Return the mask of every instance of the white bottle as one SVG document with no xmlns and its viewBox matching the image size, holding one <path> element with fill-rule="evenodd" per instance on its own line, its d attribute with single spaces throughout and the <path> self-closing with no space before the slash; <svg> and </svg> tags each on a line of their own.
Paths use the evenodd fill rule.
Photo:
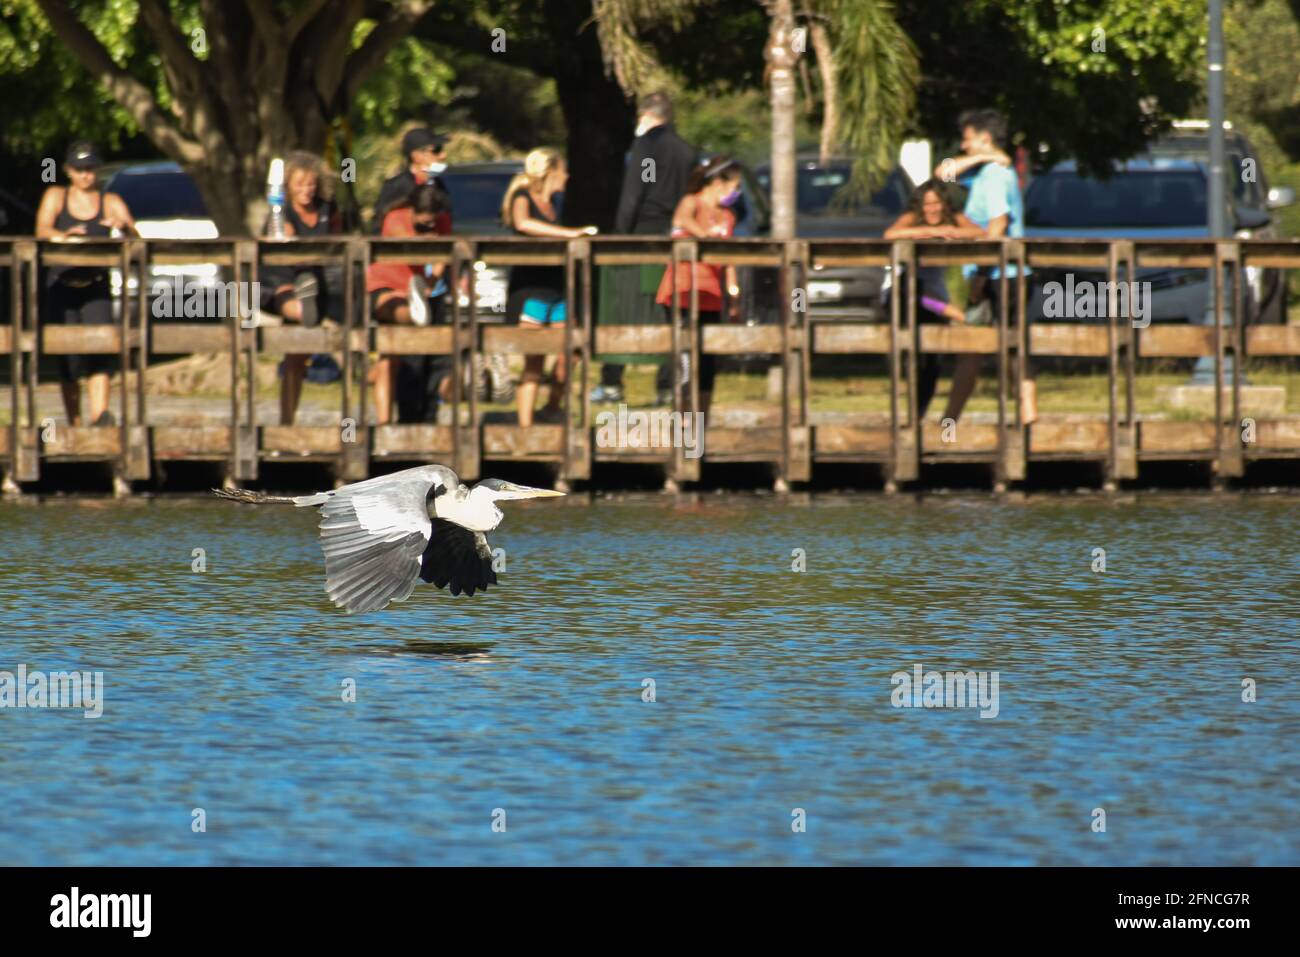
<svg viewBox="0 0 1300 957">
<path fill-rule="evenodd" d="M 285 231 L 284 204 L 285 200 L 284 177 L 284 161 L 280 158 L 275 158 L 271 161 L 267 184 L 267 199 L 270 210 L 268 225 L 268 237 L 275 239 L 285 239 Z"/>
</svg>

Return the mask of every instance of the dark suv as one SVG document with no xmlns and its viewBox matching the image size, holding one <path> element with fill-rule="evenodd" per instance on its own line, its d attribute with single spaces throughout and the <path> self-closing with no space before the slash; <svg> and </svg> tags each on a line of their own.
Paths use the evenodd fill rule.
<svg viewBox="0 0 1300 957">
<path fill-rule="evenodd" d="M 1110 176 L 1101 179 L 1086 175 L 1071 161 L 1062 162 L 1034 178 L 1026 192 L 1026 237 L 1121 238 L 1133 239 L 1201 238 L 1208 237 L 1208 145 L 1205 132 L 1180 131 L 1155 143 L 1143 156 L 1114 164 Z M 1268 189 L 1257 158 L 1242 135 L 1230 133 L 1227 138 L 1227 222 L 1238 238 L 1276 238 L 1271 210 L 1295 200 L 1290 189 Z M 1153 321 L 1200 322 L 1211 304 L 1212 288 L 1206 270 L 1155 267 L 1139 269 L 1136 279 L 1150 283 Z M 1246 267 L 1247 318 L 1251 322 L 1285 322 L 1286 288 L 1279 270 Z M 1044 287 L 1051 282 L 1063 283 L 1067 272 L 1077 281 L 1104 281 L 1104 274 L 1087 270 L 1036 269 L 1030 299 L 1030 319 L 1042 319 L 1045 311 Z M 1254 182 L 1243 182 L 1242 172 L 1247 160 L 1254 160 Z"/>
<path fill-rule="evenodd" d="M 1290 187 L 1269 187 L 1260 158 L 1246 136 L 1225 125 L 1226 173 L 1233 215 L 1229 219 L 1229 224 L 1239 238 L 1277 239 L 1280 235 L 1273 221 L 1272 211 L 1295 203 L 1295 193 Z M 1251 300 L 1255 305 L 1252 322 L 1284 323 L 1286 319 L 1286 283 L 1280 270 L 1246 267 L 1246 279 Z M 1209 167 L 1208 121 L 1176 121 L 1174 131 L 1148 148 L 1151 157 L 1187 159 Z"/>
</svg>

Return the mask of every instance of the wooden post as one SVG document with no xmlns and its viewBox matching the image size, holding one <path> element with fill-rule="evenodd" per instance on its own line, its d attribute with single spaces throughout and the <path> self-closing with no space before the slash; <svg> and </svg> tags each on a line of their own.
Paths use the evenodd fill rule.
<svg viewBox="0 0 1300 957">
<path fill-rule="evenodd" d="M 10 247 L 10 372 L 11 390 L 8 459 L 3 478 L 4 492 L 17 492 L 17 482 L 35 480 L 39 473 L 39 460 L 35 443 L 34 420 L 34 394 L 25 380 L 28 334 L 27 286 L 35 279 L 34 259 L 37 247 L 34 242 L 19 239 Z M 24 417 L 28 427 L 23 427 Z"/>
<path fill-rule="evenodd" d="M 1109 450 L 1106 485 L 1114 489 L 1120 480 L 1137 478 L 1136 427 L 1133 413 L 1134 331 L 1131 314 L 1121 325 L 1118 299 L 1113 297 L 1107 309 L 1108 367 L 1108 424 Z M 1126 259 L 1126 290 L 1130 295 L 1130 307 L 1132 302 L 1134 263 L 1134 247 L 1130 241 L 1110 241 L 1107 254 L 1108 287 L 1118 293 L 1120 279 L 1119 262 Z M 1125 381 L 1126 401 L 1125 423 L 1121 425 L 1119 418 L 1119 381 L 1121 373 L 1121 353 L 1124 358 L 1122 369 Z M 1122 311 L 1132 314 L 1131 307 Z"/>
<path fill-rule="evenodd" d="M 14 308 L 13 345 L 14 394 L 12 449 L 14 477 L 16 481 L 38 481 L 40 474 L 40 425 L 36 416 L 37 383 L 39 351 L 38 260 L 38 245 L 36 241 L 23 240 L 15 243 L 13 257 Z"/>
<path fill-rule="evenodd" d="M 1013 481 L 1024 481 L 1027 473 L 1027 438 L 1021 405 L 1028 356 L 1029 340 L 1025 311 L 1027 295 L 1024 284 L 1025 259 L 1023 242 L 1016 240 L 1003 240 L 1000 246 L 998 339 L 999 343 L 999 392 L 998 415 L 999 456 L 994 481 L 1000 485 Z M 1009 283 L 1007 274 L 1008 262 L 1013 258 L 1017 264 L 1016 294 L 1017 300 L 1016 321 L 1013 329 L 1009 323 L 1010 304 L 1008 300 Z M 1016 358 L 1015 367 L 1013 416 L 1007 416 L 1007 390 L 1009 385 L 1010 359 L 1013 352 Z"/>
<path fill-rule="evenodd" d="M 124 481 L 147 480 L 150 476 L 151 460 L 144 405 L 145 379 L 147 368 L 147 259 L 145 243 L 137 240 L 128 240 L 122 243 L 121 254 L 122 296 L 121 305 L 121 447 L 116 476 Z M 132 306 L 129 281 L 133 270 L 137 272 L 135 315 L 136 322 L 132 322 Z M 129 384 L 130 373 L 133 367 L 136 374 L 136 387 L 133 397 Z"/>
<path fill-rule="evenodd" d="M 474 481 L 481 473 L 481 454 L 479 414 L 477 407 L 477 383 L 473 383 L 468 393 L 468 424 L 462 423 L 460 400 L 464 380 L 463 369 L 467 356 L 472 371 L 476 359 L 481 355 L 477 319 L 477 302 L 473 266 L 477 257 L 476 246 L 470 241 L 458 241 L 453 244 L 452 275 L 458 277 L 467 263 L 470 271 L 469 292 L 469 306 L 467 314 L 462 313 L 459 303 L 459 294 L 452 283 L 448 293 L 452 302 L 453 350 L 456 357 L 453 363 L 453 467 L 464 481 Z"/>
<path fill-rule="evenodd" d="M 257 324 L 250 321 L 251 328 L 246 327 L 238 309 L 234 309 L 227 320 L 232 331 L 231 446 L 230 477 L 237 481 L 257 479 L 259 463 L 259 444 L 255 408 L 255 394 L 257 350 Z M 244 288 L 238 284 L 257 280 L 258 244 L 256 240 L 235 240 L 233 244 L 233 274 L 237 289 Z M 253 316 L 258 316 L 258 304 L 254 303 Z M 246 367 L 246 374 L 241 374 L 241 367 Z"/>
<path fill-rule="evenodd" d="M 786 240 L 782 246 L 782 279 L 780 286 L 785 295 L 782 311 L 782 359 L 783 379 L 782 404 L 782 449 L 781 476 L 786 483 L 797 481 L 805 482 L 811 479 L 811 445 L 807 411 L 808 338 L 812 335 L 807 321 L 806 300 L 808 249 L 806 241 Z M 792 292 L 796 287 L 805 290 L 805 308 L 802 312 L 794 308 Z"/>
<path fill-rule="evenodd" d="M 911 240 L 894 241 L 891 251 L 891 267 L 894 293 L 891 297 L 890 320 L 890 370 L 891 382 L 890 401 L 893 460 L 890 477 L 892 482 L 913 481 L 919 478 L 919 465 L 921 426 L 919 420 L 916 382 L 917 370 L 917 351 L 920 345 L 915 305 L 916 292 L 915 245 Z M 903 374 L 900 367 L 905 361 L 907 370 L 907 425 L 903 425 L 898 406 L 898 393 Z M 902 302 L 907 299 L 907 327 L 902 326 Z M 900 277 L 907 283 L 907 294 L 903 295 Z"/>
<path fill-rule="evenodd" d="M 589 478 L 591 473 L 591 455 L 588 410 L 588 370 L 590 363 L 591 324 L 589 287 L 590 277 L 590 241 L 585 239 L 572 239 L 566 243 L 566 308 L 569 320 L 565 323 L 565 358 L 568 370 L 563 406 L 565 425 L 563 459 L 561 476 L 566 482 Z M 581 393 L 579 421 L 575 427 L 572 405 L 573 386 L 576 379 L 580 383 Z M 582 372 L 580 379 L 573 374 L 575 352 L 579 353 Z"/>
<path fill-rule="evenodd" d="M 699 255 L 697 242 L 693 240 L 679 240 L 672 243 L 673 304 L 672 310 L 673 330 L 673 410 L 685 415 L 699 411 L 700 338 L 697 285 L 692 279 L 686 328 L 682 330 L 681 313 L 676 282 L 679 264 L 687 262 L 693 278 Z M 700 458 L 687 458 L 682 447 L 674 447 L 672 454 L 672 478 L 676 481 L 698 481 L 700 477 Z M 681 378 L 683 353 L 687 356 L 690 373 L 686 400 L 683 409 Z M 707 441 L 703 451 L 707 456 Z"/>
<path fill-rule="evenodd" d="M 1245 471 L 1243 451 L 1239 436 L 1240 422 L 1240 384 L 1242 352 L 1238 345 L 1245 320 L 1243 278 L 1239 253 L 1239 243 L 1235 242 L 1216 242 L 1214 250 L 1216 303 L 1215 340 L 1216 356 L 1215 411 L 1216 458 L 1215 469 L 1218 479 L 1243 477 Z M 1231 334 L 1225 338 L 1222 325 L 1222 285 L 1225 269 L 1231 269 L 1233 292 L 1233 324 Z M 1224 386 L 1222 372 L 1225 354 L 1231 348 L 1233 370 L 1230 397 L 1227 410 L 1223 399 Z M 1231 413 L 1230 421 L 1225 422 L 1225 415 Z"/>
<path fill-rule="evenodd" d="M 358 324 L 358 314 L 368 310 L 369 304 L 365 280 L 368 261 L 369 243 L 360 237 L 348 240 L 344 254 L 344 314 L 342 324 L 342 366 L 341 431 L 347 423 L 342 420 L 351 420 L 351 429 L 340 436 L 351 435 L 351 441 L 342 441 L 338 472 L 339 478 L 346 482 L 360 481 L 368 477 L 370 464 L 370 432 L 364 414 L 364 398 L 366 390 L 364 371 L 359 389 L 361 394 L 361 410 L 354 409 L 357 402 L 353 394 L 354 347 L 357 336 L 368 346 L 364 319 Z"/>
</svg>

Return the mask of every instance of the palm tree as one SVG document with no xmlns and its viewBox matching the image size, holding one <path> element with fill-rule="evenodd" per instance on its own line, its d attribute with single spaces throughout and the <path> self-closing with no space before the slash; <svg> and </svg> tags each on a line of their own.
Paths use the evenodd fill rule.
<svg viewBox="0 0 1300 957">
<path fill-rule="evenodd" d="M 795 21 L 792 0 L 768 0 L 771 25 L 768 45 L 765 52 L 772 118 L 771 173 L 771 233 L 774 239 L 792 239 L 795 234 L 796 199 L 795 159 L 796 141 L 796 77 L 795 73 L 799 52 L 795 46 L 802 46 L 795 34 Z"/>
<path fill-rule="evenodd" d="M 780 239 L 794 236 L 797 68 L 800 56 L 811 49 L 817 64 L 822 121 L 820 151 L 824 161 L 841 146 L 855 162 L 851 188 L 859 195 L 870 191 L 895 166 L 898 146 L 911 126 L 919 77 L 919 62 L 916 49 L 896 20 L 892 0 L 803 0 L 796 9 L 796 0 L 760 0 L 772 21 L 765 55 L 772 113 L 772 235 Z M 711 0 L 593 0 L 593 14 L 606 63 L 628 95 L 637 93 L 656 76 L 655 58 L 639 34 L 652 27 L 668 25 L 678 30 L 711 5 Z"/>
</svg>

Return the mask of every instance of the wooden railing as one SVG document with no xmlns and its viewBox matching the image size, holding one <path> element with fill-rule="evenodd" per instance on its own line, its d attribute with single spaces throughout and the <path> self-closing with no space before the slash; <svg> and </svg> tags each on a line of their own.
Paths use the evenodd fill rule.
<svg viewBox="0 0 1300 957">
<path fill-rule="evenodd" d="M 1029 287 L 1024 267 L 1103 271 L 1111 282 L 1134 281 L 1138 269 L 1152 266 L 1211 270 L 1216 311 L 1243 317 L 1244 268 L 1300 268 L 1300 241 L 1113 241 L 1053 240 L 966 242 L 740 239 L 699 241 L 622 237 L 560 241 L 468 236 L 414 240 L 345 237 L 279 242 L 238 239 L 206 241 L 89 240 L 71 245 L 0 236 L 0 269 L 9 272 L 8 316 L 0 323 L 0 354 L 10 357 L 10 423 L 0 431 L 0 464 L 8 480 L 35 481 L 44 461 L 109 461 L 123 481 L 147 479 L 154 461 L 205 460 L 224 462 L 230 480 L 256 479 L 260 461 L 289 459 L 335 463 L 340 479 L 363 479 L 376 459 L 446 462 L 467 478 L 479 476 L 485 459 L 551 462 L 561 482 L 590 478 L 593 461 L 655 462 L 674 480 L 696 480 L 702 462 L 679 448 L 599 448 L 588 395 L 597 354 L 690 354 L 695 369 L 700 355 L 772 355 L 782 368 L 778 420 L 744 429 L 709 423 L 702 461 L 771 462 L 781 484 L 809 480 L 815 462 L 864 463 L 883 469 L 888 484 L 916 480 L 928 462 L 986 462 L 998 484 L 1024 479 L 1029 461 L 1072 460 L 1099 462 L 1108 485 L 1136 477 L 1140 460 L 1208 460 L 1219 477 L 1241 476 L 1250 459 L 1300 459 L 1300 416 L 1255 421 L 1252 442 L 1242 441 L 1241 361 L 1215 395 L 1213 416 L 1199 421 L 1140 420 L 1133 396 L 1138 358 L 1209 356 L 1221 371 L 1227 357 L 1300 357 L 1300 325 L 1155 325 L 1138 329 L 1113 306 L 1099 322 L 1023 322 Z M 422 262 L 447 261 L 454 276 L 480 262 L 492 266 L 551 264 L 566 268 L 570 321 L 563 329 L 538 331 L 482 321 L 472 295 L 466 309 L 451 296 L 450 323 L 425 328 L 374 323 L 363 279 L 369 262 Z M 603 266 L 697 261 L 777 270 L 777 322 L 764 325 L 700 325 L 696 301 L 662 325 L 598 326 L 593 315 L 593 271 Z M 266 266 L 323 265 L 342 268 L 344 309 L 338 325 L 309 328 L 294 325 L 245 327 L 237 314 L 216 323 L 154 319 L 147 304 L 150 265 L 218 264 L 226 282 L 252 282 Z M 568 391 L 566 424 L 536 424 L 530 428 L 483 420 L 473 390 L 462 390 L 464 366 L 474 353 L 570 353 L 579 385 Z M 260 425 L 255 417 L 257 355 L 341 352 L 344 371 L 337 426 Z M 122 379 L 114 428 L 44 428 L 35 408 L 41 355 L 114 354 L 137 376 Z M 454 392 L 450 424 L 370 425 L 365 374 L 372 353 L 452 355 Z M 917 415 L 917 355 L 965 352 L 995 356 L 999 384 L 996 422 L 964 422 L 953 436 Z M 153 422 L 143 373 L 164 355 L 225 352 L 230 358 L 229 415 L 199 425 Z M 1109 388 L 1104 418 L 1042 419 L 1029 430 L 1022 425 L 1016 386 L 1024 375 L 1023 355 L 1073 357 L 1107 365 Z M 1001 266 L 1000 313 L 988 327 L 917 324 L 916 267 L 962 264 Z M 891 267 L 913 294 L 893 297 L 885 321 L 812 321 L 793 295 L 821 267 Z M 812 357 L 833 354 L 883 357 L 890 380 L 890 412 L 848 423 L 820 421 L 810 413 Z M 39 266 L 76 265 L 116 269 L 123 276 L 120 318 L 108 326 L 41 325 Z M 698 379 L 693 375 L 678 412 L 698 409 Z"/>
</svg>

